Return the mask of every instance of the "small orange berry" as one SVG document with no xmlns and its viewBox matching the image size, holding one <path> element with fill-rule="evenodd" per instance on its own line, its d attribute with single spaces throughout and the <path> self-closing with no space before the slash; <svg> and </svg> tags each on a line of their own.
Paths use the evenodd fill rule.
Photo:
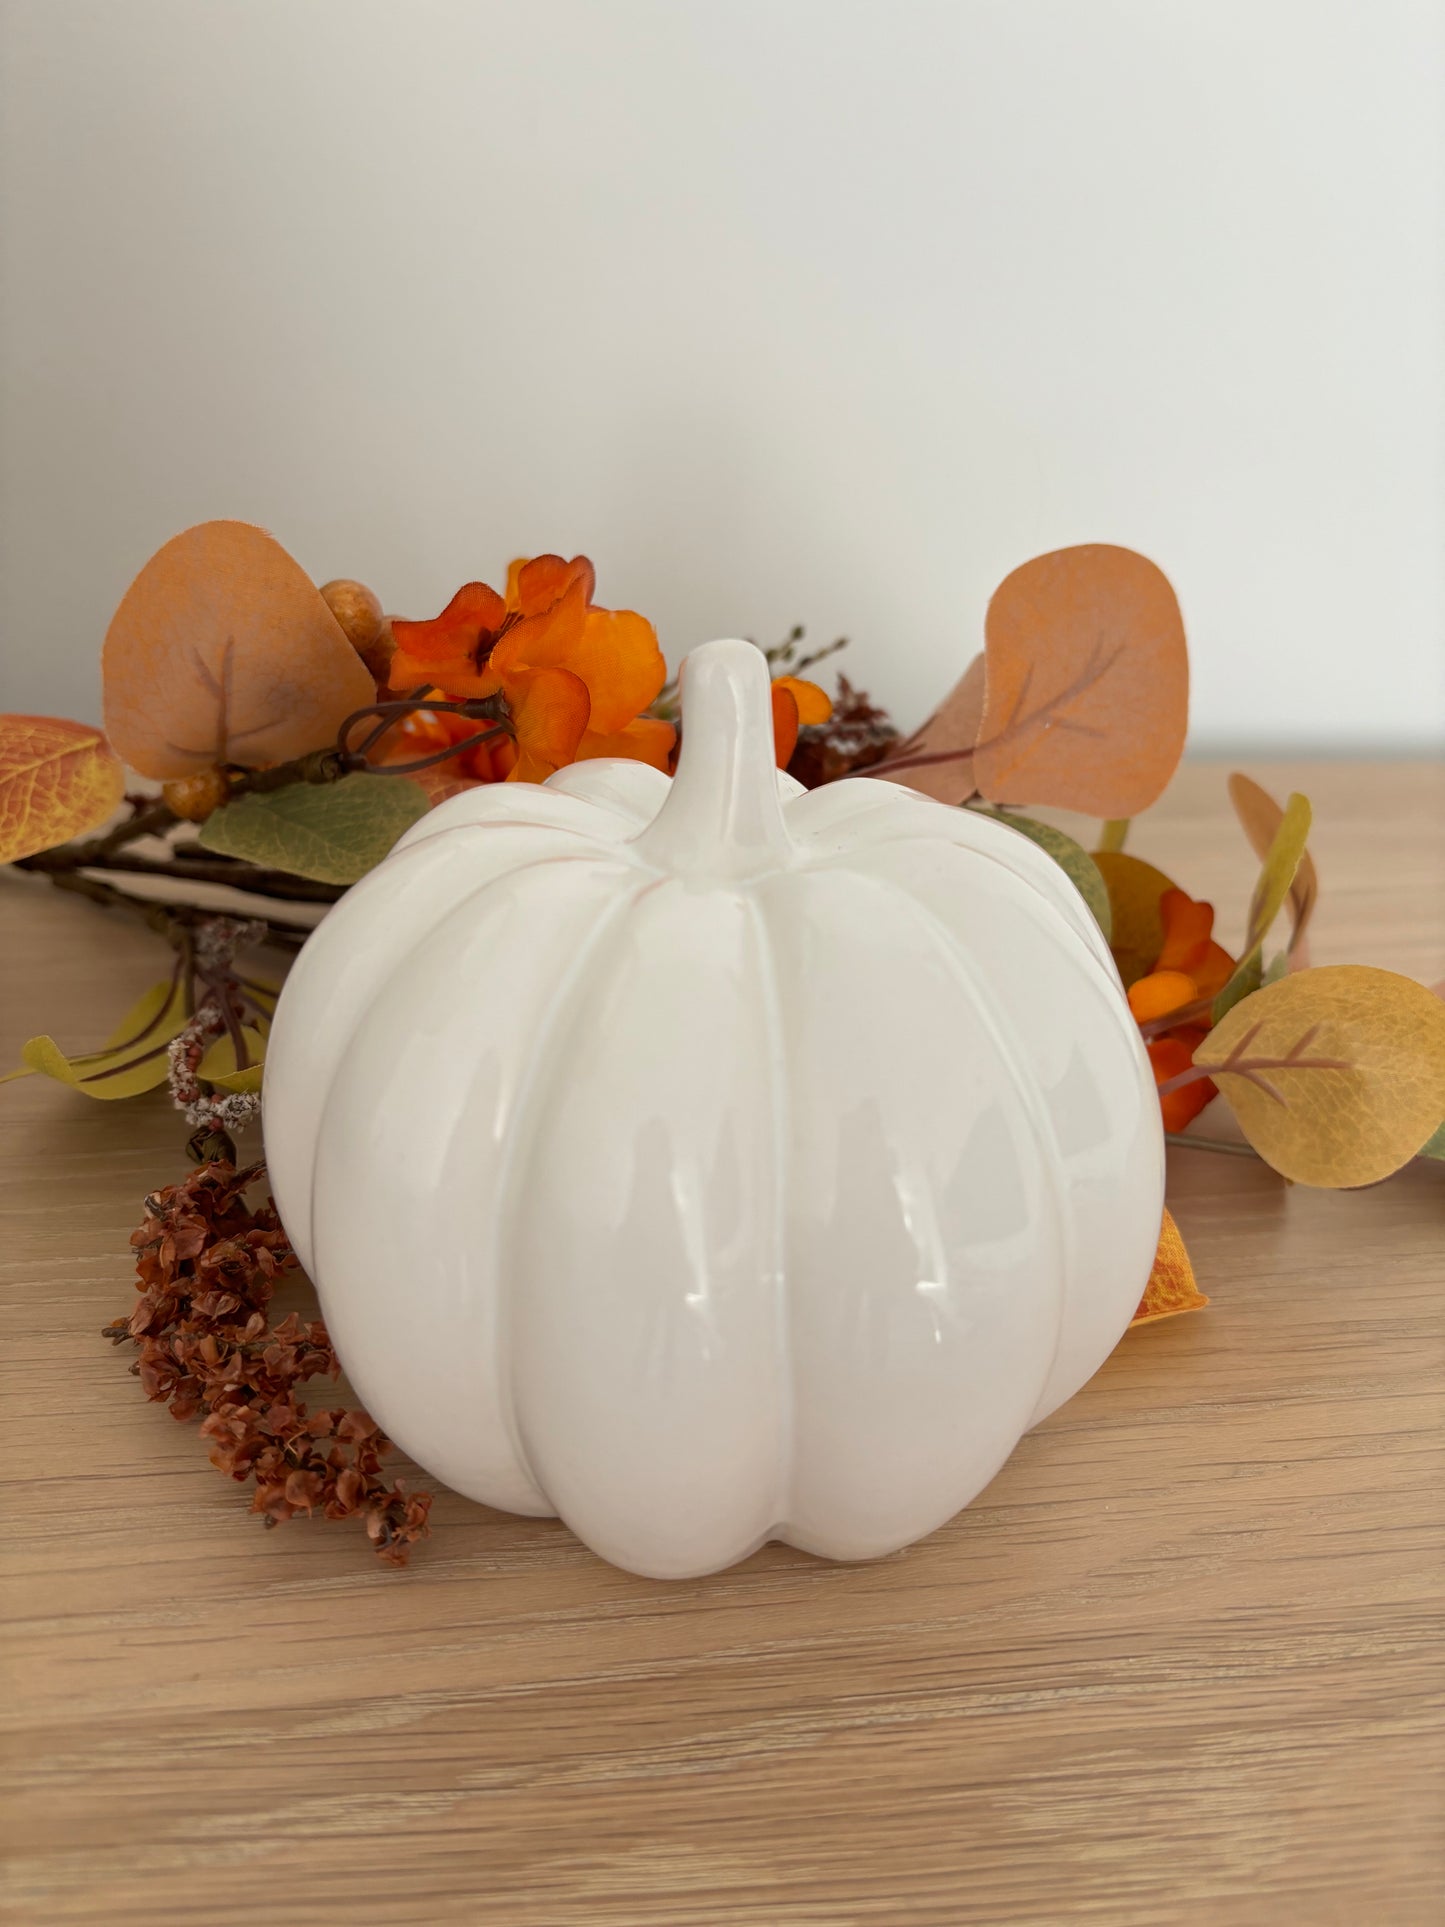
<svg viewBox="0 0 1445 1927">
<path fill-rule="evenodd" d="M 207 817 L 226 800 L 229 787 L 226 777 L 220 768 L 214 766 L 191 775 L 169 780 L 162 784 L 162 799 L 175 815 L 188 821 L 200 821 Z"/>
</svg>

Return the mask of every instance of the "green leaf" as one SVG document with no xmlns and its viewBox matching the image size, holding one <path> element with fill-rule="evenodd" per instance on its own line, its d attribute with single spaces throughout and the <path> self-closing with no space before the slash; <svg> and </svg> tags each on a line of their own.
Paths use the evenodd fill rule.
<svg viewBox="0 0 1445 1927">
<path fill-rule="evenodd" d="M 382 860 L 405 830 L 427 813 L 429 801 L 419 786 L 403 778 L 356 773 L 329 784 L 296 783 L 279 790 L 250 793 L 214 811 L 200 829 L 200 843 L 209 850 L 308 878 L 339 884 L 353 883 Z"/>
<path fill-rule="evenodd" d="M 1304 853 L 1313 817 L 1308 799 L 1296 792 L 1290 796 L 1263 863 L 1252 897 L 1244 946 L 1234 972 L 1217 995 L 1211 1011 L 1217 1024 L 1241 999 L 1259 989 L 1264 979 L 1262 952 L 1265 937 L 1287 898 Z"/>
<path fill-rule="evenodd" d="M 1079 843 L 1054 826 L 1012 813 L 983 809 L 980 814 L 987 815 L 1024 835 L 1037 844 L 1062 868 L 1078 890 L 1102 931 L 1106 941 L 1110 940 L 1112 923 L 1109 894 L 1098 866 Z"/>
<path fill-rule="evenodd" d="M 1417 1155 L 1438 1160 L 1445 1160 L 1445 1119 L 1421 1148 Z"/>
<path fill-rule="evenodd" d="M 198 1067 L 198 1077 L 229 1093 L 258 1093 L 261 1088 L 266 1040 L 258 1029 L 243 1027 L 242 1034 L 250 1061 L 246 1067 L 237 1070 L 235 1048 L 228 1034 L 217 1039 L 205 1050 Z"/>
<path fill-rule="evenodd" d="M 29 1071 L 47 1075 L 96 1099 L 111 1100 L 133 1096 L 164 1083 L 168 1068 L 166 1047 L 187 1021 L 183 988 L 162 983 L 147 991 L 129 1011 L 101 1050 L 69 1056 L 47 1035 L 34 1036 L 22 1047 L 22 1068 L 9 1074 L 15 1077 Z"/>
</svg>

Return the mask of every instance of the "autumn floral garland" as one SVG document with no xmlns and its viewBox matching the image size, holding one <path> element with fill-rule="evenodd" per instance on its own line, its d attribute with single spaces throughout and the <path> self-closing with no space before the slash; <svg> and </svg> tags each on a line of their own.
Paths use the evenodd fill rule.
<svg viewBox="0 0 1445 1927">
<path fill-rule="evenodd" d="M 377 863 L 409 825 L 458 789 L 495 781 L 539 781 L 578 759 L 626 756 L 669 771 L 677 752 L 678 700 L 652 625 L 638 613 L 597 606 L 591 562 L 545 555 L 512 563 L 503 590 L 470 582 L 430 621 L 393 618 L 360 582 L 314 583 L 270 536 L 246 524 L 216 521 L 178 535 L 146 565 L 116 611 L 102 653 L 106 730 L 47 716 L 0 716 L 0 860 L 149 922 L 173 952 L 170 974 L 140 999 L 100 1049 L 70 1055 L 48 1036 L 32 1037 L 12 1078 L 39 1072 L 97 1099 L 123 1099 L 165 1083 L 191 1129 L 192 1176 L 151 1194 L 135 1237 L 139 1301 L 106 1335 L 133 1348 L 142 1388 L 180 1419 L 199 1418 L 217 1467 L 254 1487 L 253 1507 L 271 1526 L 298 1513 L 361 1520 L 380 1557 L 397 1565 L 426 1530 L 431 1498 L 384 1479 L 388 1443 L 364 1411 L 307 1409 L 296 1387 L 339 1370 L 323 1325 L 292 1313 L 273 1324 L 271 1300 L 296 1263 L 270 1202 L 250 1202 L 264 1167 L 240 1168 L 233 1139 L 256 1115 L 277 981 L 250 958 L 298 948 L 304 922 Z M 953 805 L 988 811 L 1041 845 L 1074 881 L 1108 938 L 1150 1058 L 1171 1143 L 1262 1158 L 1292 1181 L 1339 1188 L 1379 1182 L 1415 1157 L 1445 1158 L 1445 991 L 1366 966 L 1308 967 L 1307 931 L 1318 893 L 1304 796 L 1278 803 L 1242 773 L 1228 779 L 1231 802 L 1261 865 L 1238 957 L 1214 941 L 1214 911 L 1125 847 L 1131 820 L 1160 795 L 1182 755 L 1187 716 L 1188 658 L 1176 598 L 1157 567 L 1126 549 L 1091 544 L 1034 559 L 1005 579 L 989 606 L 982 650 L 938 709 L 909 737 L 841 674 L 833 698 L 804 673 L 843 645 L 806 655 L 800 629 L 770 650 L 777 762 L 810 788 L 858 774 L 905 782 Z M 1168 1214 L 1137 1323 L 1203 1306 L 1188 1255 Z M 1101 819 L 1094 852 L 1021 809 L 1061 807 Z M 1226 1096 L 1243 1136 L 1182 1135 L 1218 1093 Z M 222 915 L 194 901 L 219 884 L 249 911 Z M 151 785 L 127 794 L 126 765 Z M 1281 914 L 1289 936 L 1266 954 Z M 160 880 L 168 901 L 136 895 Z"/>
</svg>

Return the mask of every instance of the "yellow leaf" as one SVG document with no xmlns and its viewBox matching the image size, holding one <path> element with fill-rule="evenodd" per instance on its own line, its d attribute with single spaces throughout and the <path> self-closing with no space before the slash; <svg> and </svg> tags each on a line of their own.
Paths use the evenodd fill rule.
<svg viewBox="0 0 1445 1927">
<path fill-rule="evenodd" d="M 1194 1060 L 1225 1093 L 1249 1141 L 1273 1167 L 1296 1182 L 1328 1188 L 1367 1185 L 1388 1176 L 1417 1154 L 1445 1116 L 1445 1006 L 1422 985 L 1391 972 L 1353 965 L 1324 967 L 1291 974 L 1237 1003 L 1196 1049 Z"/>
<path fill-rule="evenodd" d="M 261 1088 L 266 1039 L 258 1029 L 243 1027 L 242 1034 L 249 1061 L 246 1067 L 237 1070 L 235 1048 L 230 1036 L 223 1036 L 214 1041 L 203 1054 L 198 1069 L 199 1077 L 220 1089 L 233 1093 L 258 1093 Z"/>
<path fill-rule="evenodd" d="M 1143 860 L 1118 851 L 1102 849 L 1094 853 L 1093 861 L 1103 878 L 1109 899 L 1111 918 L 1111 947 L 1126 989 L 1153 969 L 1165 941 L 1159 902 L 1165 890 L 1177 887 L 1168 876 Z"/>
<path fill-rule="evenodd" d="M 985 623 L 986 661 L 985 700 L 972 757 L 972 775 L 980 794 L 993 803 L 1052 804 L 1108 819 L 1133 816 L 1156 800 L 1173 774 L 1184 746 L 1188 704 L 1188 653 L 1179 606 L 1166 576 L 1141 554 L 1113 545 L 1087 544 L 1036 557 L 1007 576 L 990 602 Z"/>
<path fill-rule="evenodd" d="M 1131 1322 L 1132 1326 L 1203 1308 L 1210 1302 L 1198 1289 L 1188 1253 L 1172 1215 L 1165 1209 L 1159 1244 L 1143 1297 Z"/>
<path fill-rule="evenodd" d="M 46 1034 L 31 1038 L 21 1050 L 23 1069 L 47 1075 L 97 1099 L 112 1100 L 134 1096 L 165 1082 L 168 1068 L 166 1047 L 187 1021 L 183 988 L 178 984 L 156 984 L 138 1000 L 99 1051 L 69 1056 Z"/>
<path fill-rule="evenodd" d="M 68 841 L 105 821 L 121 802 L 125 786 L 122 765 L 99 728 L 65 719 L 24 715 L 4 715 L 0 717 L 0 863 L 7 863 Z"/>
<path fill-rule="evenodd" d="M 1234 971 L 1216 997 L 1211 1011 L 1216 1022 L 1243 998 L 1258 989 L 1264 978 L 1263 941 L 1287 898 L 1303 858 L 1313 815 L 1307 798 L 1297 793 L 1291 795 L 1271 838 L 1252 897 L 1245 941 Z"/>
<path fill-rule="evenodd" d="M 1265 862 L 1286 814 L 1263 788 L 1241 772 L 1235 772 L 1229 777 L 1227 786 L 1232 805 L 1258 859 Z M 1297 968 L 1306 967 L 1303 945 L 1318 895 L 1318 878 L 1311 855 L 1306 849 L 1301 855 L 1289 891 L 1292 927 L 1288 951 Z"/>
</svg>

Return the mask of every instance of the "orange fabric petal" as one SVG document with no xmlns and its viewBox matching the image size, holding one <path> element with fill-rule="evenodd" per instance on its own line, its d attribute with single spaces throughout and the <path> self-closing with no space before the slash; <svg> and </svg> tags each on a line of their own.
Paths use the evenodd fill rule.
<svg viewBox="0 0 1445 1927">
<path fill-rule="evenodd" d="M 564 668 L 578 672 L 571 658 L 580 642 L 587 615 L 588 582 L 579 577 L 572 580 L 558 599 L 544 608 L 517 618 L 500 638 L 490 658 L 490 666 L 505 688 L 510 677 L 533 669 Z"/>
<path fill-rule="evenodd" d="M 497 679 L 477 670 L 469 658 L 463 657 L 440 663 L 425 661 L 412 656 L 409 652 L 398 650 L 390 660 L 388 687 L 394 692 L 404 693 L 425 683 L 432 692 L 440 691 L 442 696 L 457 699 L 474 699 L 494 692 L 498 685 Z"/>
<path fill-rule="evenodd" d="M 1160 969 L 1137 980 L 1130 986 L 1127 995 L 1130 1008 L 1136 1020 L 1142 1024 L 1164 1016 L 1197 1000 L 1199 993 L 1193 978 L 1175 969 Z"/>
<path fill-rule="evenodd" d="M 506 685 L 516 736 L 517 761 L 508 780 L 540 780 L 573 759 L 587 725 L 590 706 L 586 685 L 575 675 L 565 669 L 547 669 L 515 675 Z"/>
<path fill-rule="evenodd" d="M 799 727 L 799 705 L 791 689 L 787 685 L 788 678 L 773 681 L 771 693 L 776 762 L 779 768 L 786 769 L 796 746 Z"/>
<path fill-rule="evenodd" d="M 461 766 L 473 780 L 483 782 L 501 781 L 508 777 L 518 761 L 517 747 L 514 741 L 507 736 L 489 743 L 477 745 L 462 757 Z"/>
<path fill-rule="evenodd" d="M 797 704 L 800 724 L 804 726 L 815 726 L 825 723 L 830 719 L 833 709 L 832 701 L 821 687 L 807 679 L 790 676 L 775 679 L 775 687 L 780 685 L 788 689 Z"/>
<path fill-rule="evenodd" d="M 439 664 L 462 660 L 475 665 L 475 653 L 484 636 L 488 641 L 504 621 L 507 611 L 503 599 L 485 583 L 476 582 L 463 585 L 438 617 L 424 622 L 393 618 L 392 631 L 398 649 L 418 664 Z"/>
<path fill-rule="evenodd" d="M 1201 997 L 1214 997 L 1232 975 L 1235 967 L 1235 960 L 1216 942 L 1210 941 L 1204 946 L 1203 955 L 1195 961 L 1190 973 Z"/>
<path fill-rule="evenodd" d="M 527 617 L 544 614 L 579 583 L 583 585 L 583 604 L 589 604 L 595 591 L 595 572 L 589 559 L 582 555 L 569 561 L 557 555 L 548 554 L 530 559 L 517 559 L 508 566 L 506 605 Z"/>
<path fill-rule="evenodd" d="M 1195 1050 L 1208 1031 L 1202 1026 L 1183 1026 L 1148 1044 L 1147 1051 L 1157 1084 L 1162 1084 L 1192 1066 Z M 1204 1079 L 1167 1094 L 1160 1099 L 1164 1128 L 1171 1133 L 1180 1131 L 1205 1108 L 1216 1094 L 1216 1087 L 1211 1080 Z"/>
<path fill-rule="evenodd" d="M 636 612 L 588 609 L 579 640 L 568 649 L 562 662 L 587 683 L 592 703 L 592 726 L 604 735 L 622 731 L 654 701 L 666 681 L 666 664 L 652 624 Z"/>
<path fill-rule="evenodd" d="M 1192 900 L 1183 890 L 1172 887 L 1163 891 L 1158 902 L 1164 940 L 1154 968 L 1159 971 L 1176 971 L 1193 975 L 1193 965 L 1202 958 L 1212 932 L 1215 909 L 1208 902 Z"/>
<path fill-rule="evenodd" d="M 1165 1209 L 1155 1260 L 1141 1302 L 1131 1322 L 1131 1326 L 1203 1308 L 1210 1302 L 1198 1289 L 1189 1255 L 1172 1215 Z"/>
<path fill-rule="evenodd" d="M 677 734 L 672 724 L 645 716 L 635 718 L 623 731 L 608 734 L 589 729 L 583 737 L 573 760 L 578 761 L 608 757 L 617 757 L 640 761 L 667 773 Z"/>
</svg>

